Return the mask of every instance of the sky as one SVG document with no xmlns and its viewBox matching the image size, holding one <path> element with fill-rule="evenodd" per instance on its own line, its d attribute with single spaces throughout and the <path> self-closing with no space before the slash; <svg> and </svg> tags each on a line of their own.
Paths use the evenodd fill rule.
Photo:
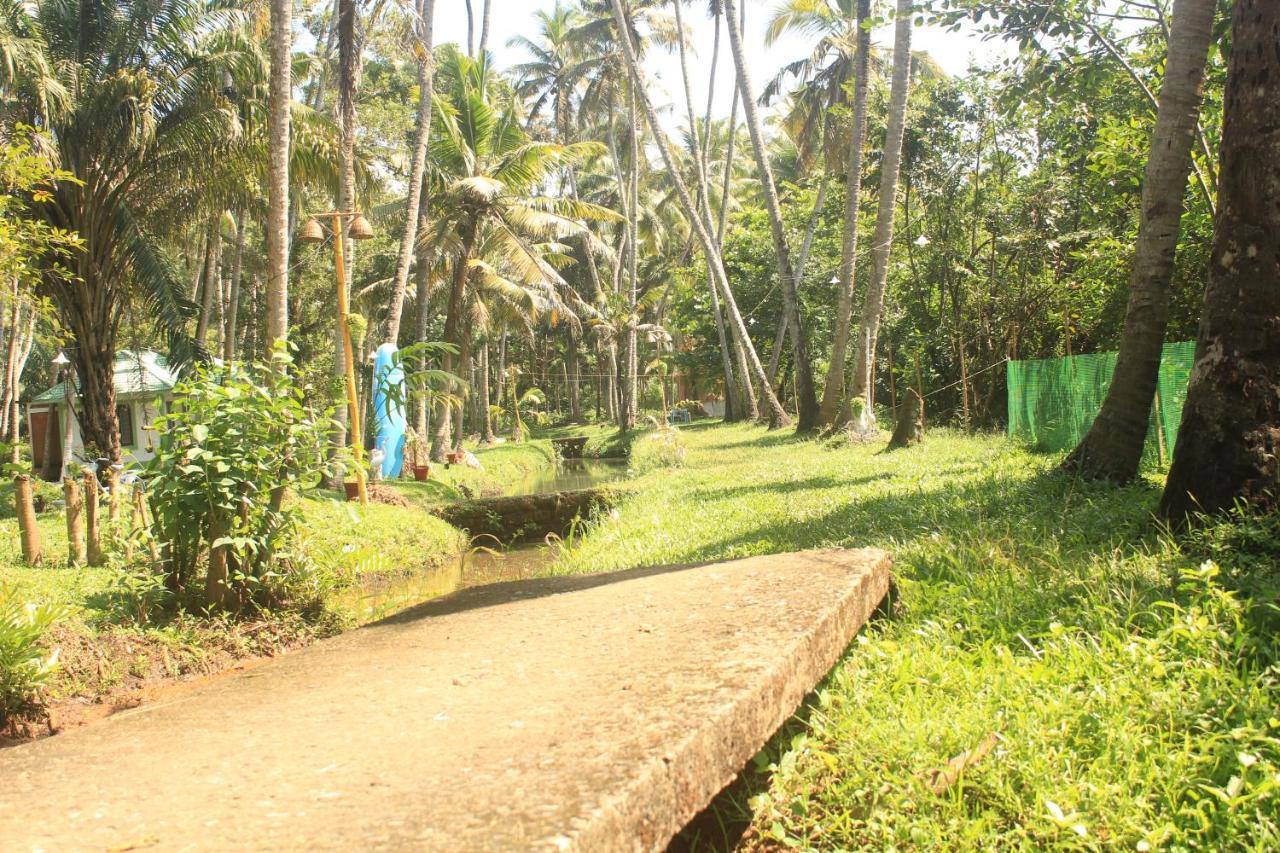
<svg viewBox="0 0 1280 853">
<path fill-rule="evenodd" d="M 753 89 L 757 94 L 782 65 L 805 56 L 813 46 L 810 37 L 787 35 L 770 46 L 764 44 L 765 24 L 779 0 L 743 0 L 746 22 L 744 40 Z M 951 33 L 933 25 L 915 29 L 912 50 L 928 52 L 951 76 L 962 76 L 973 61 L 983 65 L 1008 54 L 1010 49 L 1002 43 L 984 41 L 974 32 Z M 515 34 L 533 38 L 538 32 L 535 11 L 552 8 L 555 0 L 492 0 L 489 46 L 499 68 L 506 68 L 528 58 L 524 51 L 506 44 Z M 689 59 L 694 101 L 700 113 L 705 108 L 713 31 L 711 19 L 705 13 L 705 3 L 686 3 L 683 12 L 685 25 L 692 30 L 696 54 Z M 666 93 L 653 92 L 654 105 L 660 109 L 684 98 L 680 93 L 680 69 L 677 55 L 654 49 L 646 61 L 646 69 L 655 82 L 666 89 Z M 467 18 L 464 0 L 438 0 L 435 11 L 434 38 L 437 44 L 452 41 L 465 45 L 467 37 Z M 713 112 L 717 118 L 728 116 L 732 94 L 732 63 L 727 36 L 722 33 L 721 57 L 717 67 L 716 96 Z M 873 43 L 890 48 L 894 37 L 891 23 L 873 32 Z M 484 0 L 473 0 L 478 38 L 480 8 Z"/>
</svg>

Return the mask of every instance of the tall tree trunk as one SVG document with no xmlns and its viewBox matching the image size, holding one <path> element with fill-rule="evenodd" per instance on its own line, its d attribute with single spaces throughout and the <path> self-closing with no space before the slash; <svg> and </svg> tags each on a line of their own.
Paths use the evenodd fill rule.
<svg viewBox="0 0 1280 853">
<path fill-rule="evenodd" d="M 236 357 L 236 351 L 241 285 L 245 220 L 243 210 L 236 213 L 236 236 L 231 273 L 229 303 L 225 326 L 223 356 L 224 360 L 231 361 Z"/>
<path fill-rule="evenodd" d="M 630 151 L 628 177 L 630 202 L 628 214 L 628 225 L 629 231 L 627 265 L 628 309 L 634 316 L 638 300 L 639 206 L 639 162 L 642 150 L 640 143 L 642 129 L 636 107 L 636 94 L 634 85 L 628 89 L 628 116 L 630 135 L 629 145 Z M 638 339 L 633 323 L 627 327 L 621 379 L 622 397 L 622 415 L 619 426 L 625 431 L 634 428 L 637 416 Z"/>
<path fill-rule="evenodd" d="M 581 374 L 580 343 L 578 333 L 571 329 L 568 333 L 568 350 L 566 356 L 566 366 L 570 415 L 570 419 L 575 422 L 582 421 L 581 391 L 580 372 Z"/>
<path fill-rule="evenodd" d="M 477 51 L 477 55 L 483 56 L 487 49 L 489 36 L 490 24 L 491 0 L 483 0 L 480 33 Z"/>
<path fill-rule="evenodd" d="M 491 399 L 490 370 L 490 344 L 487 339 L 482 346 L 480 357 L 480 409 L 482 430 L 481 435 L 482 442 L 486 444 L 493 444 L 495 439 L 490 408 L 492 403 Z"/>
<path fill-rule="evenodd" d="M 474 234 L 480 229 L 480 223 L 473 223 L 473 231 L 463 237 L 461 250 L 452 270 L 450 290 L 443 333 L 444 340 L 459 348 L 459 354 L 448 354 L 445 358 L 445 368 L 456 375 L 463 362 L 465 341 L 470 332 L 466 330 L 463 316 L 466 278 L 474 242 Z M 437 419 L 431 445 L 431 460 L 437 462 L 443 462 L 445 448 L 450 446 L 449 435 L 451 426 L 450 405 L 444 404 L 436 410 L 441 415 Z M 460 393 L 460 389 L 453 390 Z"/>
<path fill-rule="evenodd" d="M 415 297 L 416 320 L 415 341 L 420 343 L 426 341 L 429 327 L 430 272 L 427 255 L 424 249 L 419 248 L 416 252 L 415 275 L 416 290 Z M 416 402 L 415 429 L 420 437 L 425 437 L 428 428 L 427 403 L 426 398 L 419 398 Z M 423 216 L 418 224 L 418 230 L 425 228 L 426 220 Z M 425 358 L 419 368 L 425 369 L 426 363 Z"/>
<path fill-rule="evenodd" d="M 808 346 L 808 334 L 803 324 L 781 209 L 744 53 L 736 0 L 724 0 L 725 13 L 744 109 L 744 116 L 751 138 L 761 185 L 769 215 L 776 260 L 784 301 L 784 309 L 788 315 L 792 337 L 798 413 L 797 432 L 808 432 L 819 426 L 819 413 Z"/>
<path fill-rule="evenodd" d="M 1144 179 L 1139 233 L 1130 276 L 1128 305 L 1113 378 L 1102 408 L 1084 438 L 1062 465 L 1087 477 L 1124 482 L 1135 477 L 1142 457 L 1158 375 L 1168 316 L 1169 295 L 1193 145 L 1201 101 L 1203 77 L 1211 39 L 1215 0 L 1175 0 L 1164 82 L 1159 97 L 1160 104 Z"/>
<path fill-rule="evenodd" d="M 221 258 L 221 214 L 214 217 L 209 226 L 208 243 L 200 309 L 195 336 L 196 342 L 202 347 L 206 345 L 209 326 L 213 318 L 214 301 L 219 289 Z"/>
<path fill-rule="evenodd" d="M 820 174 L 818 187 L 813 207 L 807 225 L 800 252 L 797 258 L 795 273 L 796 289 L 798 293 L 803 283 L 803 278 L 821 217 L 825 207 L 829 176 L 825 169 Z M 773 349 L 768 370 L 768 376 L 771 383 L 776 381 L 780 358 L 789 326 L 787 312 L 781 312 Z"/>
<path fill-rule="evenodd" d="M 1237 0 L 1234 11 L 1232 49 L 1226 86 L 1215 237 L 1194 365 L 1160 514 L 1182 524 L 1192 512 L 1212 513 L 1230 509 L 1238 500 L 1259 511 L 1274 511 L 1280 496 L 1280 96 L 1279 6 L 1272 0 Z"/>
<path fill-rule="evenodd" d="M 266 223 L 267 251 L 268 258 L 266 336 L 268 355 L 275 344 L 286 340 L 288 327 L 289 207 L 289 181 L 292 25 L 292 0 L 270 0 L 271 46 L 270 57 L 269 106 L 268 214 Z"/>
<path fill-rule="evenodd" d="M 98 321 L 92 318 L 92 313 L 87 317 L 81 314 L 71 326 L 71 331 L 77 343 L 74 353 L 76 370 L 80 378 L 83 403 L 80 422 L 83 443 L 87 451 L 91 450 L 115 464 L 121 462 L 121 450 L 119 426 L 116 414 L 116 396 L 114 382 L 114 327 L 105 317 Z"/>
<path fill-rule="evenodd" d="M 870 48 L 870 32 L 863 24 L 870 18 L 870 0 L 858 0 L 856 13 L 857 31 L 854 90 L 854 120 L 850 141 L 847 169 L 845 215 L 839 276 L 840 286 L 830 362 L 820 412 L 820 422 L 825 426 L 834 426 L 848 409 L 846 389 L 846 365 L 851 327 L 858 235 L 864 145 L 866 125 Z"/>
<path fill-rule="evenodd" d="M 683 0 L 672 0 L 676 10 L 678 29 L 681 36 L 679 43 L 679 54 L 683 85 L 690 127 L 692 131 L 690 142 L 697 165 L 698 193 L 702 210 L 710 230 L 709 150 L 710 123 L 720 45 L 721 8 L 717 6 L 714 11 L 714 35 L 711 59 L 709 64 L 707 105 L 700 138 L 695 120 L 687 62 L 681 8 Z M 719 295 L 714 276 L 707 259 L 707 278 L 720 351 L 725 389 L 725 421 L 732 421 L 738 418 L 742 409 L 739 402 L 729 338 L 726 331 Z"/>
<path fill-rule="evenodd" d="M 475 56 L 474 49 L 474 13 L 472 0 L 465 0 L 465 6 L 467 21 L 467 40 L 466 44 L 467 50 L 467 56 Z"/>
<path fill-rule="evenodd" d="M 731 322 L 732 346 L 736 361 L 737 397 L 739 408 L 734 419 L 748 419 L 754 422 L 761 419 L 758 401 L 753 386 L 745 349 L 752 346 L 750 338 L 743 335 L 744 327 Z M 728 136 L 717 226 L 714 237 L 717 254 L 722 253 L 723 239 L 726 230 L 728 208 L 731 196 L 732 170 L 736 151 L 737 111 L 741 93 L 735 84 L 732 92 L 730 113 L 727 128 Z M 735 295 L 727 287 L 722 295 L 730 315 L 738 312 Z"/>
<path fill-rule="evenodd" d="M 357 120 L 355 100 L 359 84 L 360 66 L 360 48 L 356 32 L 356 0 L 338 0 L 337 36 L 339 57 L 337 118 L 339 126 L 339 185 L 338 210 L 345 213 L 355 210 L 354 148 Z M 337 217 L 338 233 L 333 237 L 344 241 L 343 250 L 346 260 L 344 280 L 338 284 L 347 290 L 349 300 L 355 264 L 354 242 L 347 236 L 347 219 Z M 346 446 L 350 415 L 346 407 L 338 407 L 334 414 L 331 436 L 331 452 L 337 454 Z M 345 375 L 345 330 L 340 322 L 335 322 L 333 344 L 334 357 L 333 376 L 335 383 L 341 383 Z"/>
<path fill-rule="evenodd" d="M 433 16 L 435 0 L 417 0 L 416 5 L 419 19 L 416 24 L 417 41 L 414 48 L 417 53 L 419 98 L 417 107 L 414 145 L 410 172 L 404 229 L 402 233 L 384 335 L 385 342 L 394 344 L 398 342 L 410 266 L 414 257 L 414 246 L 417 235 L 426 156 L 429 140 L 433 86 Z"/>
<path fill-rule="evenodd" d="M 893 239 L 896 197 L 900 168 L 911 71 L 912 0 L 897 0 L 891 91 L 885 142 L 882 156 L 877 218 L 872 245 L 872 274 L 865 293 L 861 318 L 859 339 L 862 343 L 855 352 L 853 377 L 849 392 L 850 397 L 864 399 L 866 412 L 873 416 L 874 360 L 884 306 L 889 260 Z"/>
<path fill-rule="evenodd" d="M 693 200 L 664 137 L 655 111 L 642 83 L 635 50 L 629 38 L 624 35 L 620 40 L 628 69 L 648 124 L 675 188 L 682 208 L 706 254 L 712 258 L 712 268 L 723 294 L 731 291 L 718 249 L 698 214 Z M 764 369 L 750 340 L 743 320 L 735 302 L 728 302 L 730 317 L 746 343 L 753 373 L 762 383 L 765 377 Z M 772 390 L 766 384 L 763 389 L 771 414 L 771 423 L 783 427 L 790 422 Z M 627 32 L 622 0 L 611 0 L 616 26 L 622 35 Z"/>
</svg>

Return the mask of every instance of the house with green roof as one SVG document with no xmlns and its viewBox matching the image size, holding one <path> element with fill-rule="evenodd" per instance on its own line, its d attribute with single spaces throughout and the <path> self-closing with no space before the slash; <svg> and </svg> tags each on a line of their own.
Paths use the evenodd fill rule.
<svg viewBox="0 0 1280 853">
<path fill-rule="evenodd" d="M 153 457 L 159 439 L 154 428 L 154 419 L 164 412 L 172 396 L 178 375 L 163 355 L 147 350 L 117 352 L 114 367 L 114 382 L 124 461 L 142 463 Z M 56 453 L 58 468 L 62 467 L 63 450 L 69 438 L 72 461 L 88 462 L 76 414 L 80 407 L 78 381 L 73 389 L 64 381 L 36 395 L 28 405 L 28 425 L 32 443 L 34 469 L 42 470 L 45 452 Z"/>
</svg>

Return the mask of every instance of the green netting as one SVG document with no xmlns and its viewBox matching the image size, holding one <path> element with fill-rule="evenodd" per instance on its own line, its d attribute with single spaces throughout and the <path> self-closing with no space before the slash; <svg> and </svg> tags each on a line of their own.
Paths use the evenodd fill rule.
<svg viewBox="0 0 1280 853">
<path fill-rule="evenodd" d="M 1105 398 L 1113 375 L 1117 353 L 1110 352 L 1066 358 L 1011 361 L 1007 372 L 1009 436 L 1045 451 L 1062 451 L 1074 448 L 1090 427 Z M 1165 462 L 1174 446 L 1194 356 L 1195 342 L 1168 343 L 1163 347 L 1156 403 L 1153 407 L 1145 454 L 1150 462 Z"/>
</svg>

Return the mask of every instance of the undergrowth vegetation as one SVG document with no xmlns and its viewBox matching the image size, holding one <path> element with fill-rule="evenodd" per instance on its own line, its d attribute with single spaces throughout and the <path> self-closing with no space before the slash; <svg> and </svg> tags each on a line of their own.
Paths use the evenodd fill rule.
<svg viewBox="0 0 1280 853">
<path fill-rule="evenodd" d="M 680 430 L 689 451 L 678 484 L 658 471 L 639 479 L 633 497 L 566 549 L 553 570 L 568 573 L 728 558 L 829 546 L 881 546 L 894 553 L 897 590 L 892 616 L 871 625 L 793 721 L 768 745 L 717 809 L 728 834 L 747 828 L 748 844 L 818 849 L 1165 848 L 1273 848 L 1280 840 L 1280 734 L 1275 563 L 1279 543 L 1276 520 L 1227 521 L 1178 541 L 1162 534 L 1149 517 L 1158 493 L 1150 482 L 1117 489 L 1052 474 L 1055 458 L 1033 455 L 1001 439 L 932 431 L 923 446 L 883 455 L 878 444 L 831 448 L 750 427 L 697 427 Z M 938 771 L 971 749 L 985 754 L 939 788 Z"/>
</svg>

